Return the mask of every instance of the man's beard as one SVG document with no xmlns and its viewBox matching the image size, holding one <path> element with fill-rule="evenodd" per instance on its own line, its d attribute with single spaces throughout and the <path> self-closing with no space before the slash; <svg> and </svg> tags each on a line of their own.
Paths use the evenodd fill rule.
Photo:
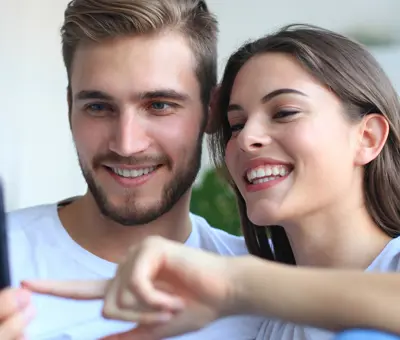
<svg viewBox="0 0 400 340">
<path fill-rule="evenodd" d="M 89 190 L 94 198 L 99 209 L 104 216 L 124 226 L 143 225 L 152 222 L 171 210 L 184 194 L 190 189 L 194 182 L 201 166 L 202 144 L 202 133 L 198 139 L 194 149 L 185 163 L 176 168 L 173 174 L 173 179 L 164 186 L 160 199 L 146 206 L 140 205 L 140 196 L 126 194 L 125 201 L 121 206 L 114 206 L 108 199 L 107 194 L 103 189 L 96 181 L 91 170 L 79 161 L 83 175 L 87 183 Z M 155 159 L 149 158 L 137 160 L 124 158 L 114 153 L 110 153 L 99 158 L 94 162 L 94 169 L 105 161 L 113 161 L 122 164 L 136 164 L 145 161 L 155 161 L 171 168 L 169 160 L 165 157 Z"/>
</svg>

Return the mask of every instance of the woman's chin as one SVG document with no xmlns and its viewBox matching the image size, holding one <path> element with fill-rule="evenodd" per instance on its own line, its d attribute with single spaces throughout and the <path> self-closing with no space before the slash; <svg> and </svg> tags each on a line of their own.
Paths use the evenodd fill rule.
<svg viewBox="0 0 400 340">
<path fill-rule="evenodd" d="M 271 211 L 266 209 L 251 209 L 253 210 L 248 209 L 247 214 L 250 221 L 254 224 L 258 226 L 280 225 L 281 224 L 282 218 L 281 214 L 278 214 L 276 210 L 275 211 Z"/>
</svg>

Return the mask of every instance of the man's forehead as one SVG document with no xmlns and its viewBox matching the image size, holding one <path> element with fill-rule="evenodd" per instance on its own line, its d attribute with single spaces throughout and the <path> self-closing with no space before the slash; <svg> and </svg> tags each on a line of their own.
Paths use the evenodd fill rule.
<svg viewBox="0 0 400 340">
<path fill-rule="evenodd" d="M 74 63 L 78 69 L 81 64 L 86 69 L 92 65 L 94 67 L 101 65 L 118 69 L 120 67 L 156 69 L 162 69 L 162 66 L 169 65 L 165 70 L 178 68 L 183 71 L 186 69 L 191 70 L 196 66 L 196 59 L 186 39 L 181 34 L 171 33 L 165 33 L 164 34 L 137 36 L 130 36 L 111 39 L 96 43 L 83 42 L 77 46 L 74 57 Z"/>
<path fill-rule="evenodd" d="M 171 88 L 178 92 L 185 90 L 190 92 L 191 88 L 199 86 L 195 70 L 196 64 L 193 55 L 186 42 L 169 36 L 148 41 L 135 37 L 109 41 L 104 43 L 83 45 L 76 52 L 71 74 L 72 87 L 77 89 L 77 91 L 96 88 L 105 92 L 115 89 L 129 88 L 135 92 L 152 91 L 166 87 Z"/>
</svg>

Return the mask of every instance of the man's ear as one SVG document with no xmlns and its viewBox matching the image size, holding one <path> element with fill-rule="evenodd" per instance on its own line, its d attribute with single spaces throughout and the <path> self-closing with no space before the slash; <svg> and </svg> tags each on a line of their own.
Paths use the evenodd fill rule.
<svg viewBox="0 0 400 340">
<path fill-rule="evenodd" d="M 355 160 L 355 165 L 365 165 L 372 161 L 379 155 L 387 140 L 390 128 L 387 119 L 381 114 L 369 114 L 364 117 L 360 125 L 359 136 L 359 142 Z"/>
<path fill-rule="evenodd" d="M 211 134 L 215 132 L 218 128 L 217 123 L 217 108 L 219 100 L 219 95 L 220 85 L 218 85 L 212 89 L 208 110 L 208 117 L 207 124 L 205 130 L 206 134 Z"/>
</svg>

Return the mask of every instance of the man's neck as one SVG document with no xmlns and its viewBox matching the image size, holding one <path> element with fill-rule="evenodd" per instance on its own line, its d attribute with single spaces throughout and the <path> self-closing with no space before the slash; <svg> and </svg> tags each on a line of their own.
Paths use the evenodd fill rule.
<svg viewBox="0 0 400 340">
<path fill-rule="evenodd" d="M 174 206 L 171 210 L 156 220 L 144 225 L 128 226 L 124 226 L 108 219 L 101 214 L 93 198 L 88 194 L 79 198 L 73 202 L 59 210 L 59 216 L 62 224 L 73 240 L 85 249 L 95 255 L 108 261 L 117 263 L 123 259 L 127 251 L 132 245 L 141 241 L 147 237 L 153 235 L 157 235 L 180 242 L 185 242 L 191 233 L 192 227 L 189 215 L 190 199 L 191 191 L 189 190 Z"/>
</svg>

